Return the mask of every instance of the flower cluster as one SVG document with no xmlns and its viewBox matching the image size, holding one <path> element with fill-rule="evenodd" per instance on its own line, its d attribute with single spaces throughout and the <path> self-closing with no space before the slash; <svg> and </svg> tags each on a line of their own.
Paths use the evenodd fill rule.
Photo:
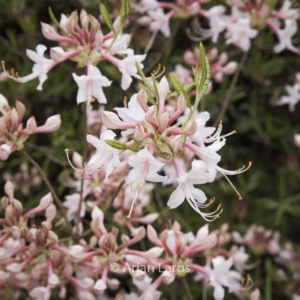
<svg viewBox="0 0 300 300">
<path fill-rule="evenodd" d="M 16 108 L 11 108 L 8 104 L 7 99 L 0 93 L 0 112 L 3 114 L 0 118 L 0 160 L 6 160 L 13 151 L 20 150 L 24 148 L 24 142 L 28 139 L 29 135 L 37 133 L 48 132 L 56 131 L 60 127 L 61 123 L 61 119 L 59 115 L 55 115 L 47 119 L 44 125 L 38 127 L 34 116 L 30 117 L 27 122 L 25 128 L 23 128 L 22 120 L 25 112 L 25 106 L 20 101 L 16 101 Z"/>
<path fill-rule="evenodd" d="M 227 8 L 222 5 L 214 6 L 206 10 L 202 8 L 202 4 L 210 2 L 209 0 L 180 1 L 178 0 L 174 3 L 143 0 L 141 0 L 139 4 L 134 6 L 135 10 L 141 13 L 147 13 L 147 16 L 139 17 L 139 23 L 143 25 L 148 25 L 151 31 L 161 31 L 165 37 L 170 37 L 170 32 L 169 21 L 172 17 L 177 18 L 188 18 L 192 16 L 199 16 L 208 20 L 210 28 L 205 30 L 198 24 L 193 25 L 195 32 L 203 38 L 212 38 L 213 43 L 216 43 L 220 34 L 225 31 L 226 44 L 232 44 L 240 48 L 244 51 L 249 51 L 251 44 L 251 40 L 255 38 L 261 29 L 268 27 L 274 32 L 279 40 L 279 44 L 274 47 L 274 52 L 278 53 L 286 49 L 298 53 L 300 52 L 292 43 L 292 37 L 296 34 L 298 26 L 297 21 L 299 14 L 298 10 L 291 7 L 293 1 L 285 0 L 279 10 L 273 10 L 270 4 L 264 1 L 230 0 L 225 1 L 231 9 L 231 15 L 226 14 Z M 168 10 L 167 14 L 163 10 Z M 282 29 L 282 23 L 285 25 Z"/>
<path fill-rule="evenodd" d="M 99 21 L 91 15 L 87 14 L 85 10 L 82 10 L 79 18 L 76 10 L 68 17 L 62 13 L 60 22 L 56 21 L 58 28 L 55 28 L 49 24 L 41 23 L 43 36 L 49 40 L 59 42 L 62 47 L 52 47 L 50 50 L 50 59 L 44 57 L 44 53 L 48 48 L 43 45 L 38 45 L 35 52 L 31 50 L 27 50 L 27 56 L 35 63 L 32 70 L 32 73 L 24 77 L 19 77 L 19 75 L 13 71 L 11 77 L 17 82 L 24 83 L 36 78 L 39 78 L 38 90 L 42 90 L 42 86 L 47 78 L 47 73 L 54 67 L 64 61 L 69 59 L 76 62 L 78 68 L 86 67 L 87 70 L 86 75 L 79 76 L 73 72 L 73 77 L 78 86 L 77 103 L 86 102 L 84 101 L 93 102 L 96 98 L 100 104 L 108 102 L 101 87 L 106 87 L 111 85 L 111 81 L 106 77 L 101 74 L 100 70 L 96 67 L 99 62 L 105 60 L 116 66 L 122 74 L 122 79 L 121 86 L 125 91 L 130 85 L 133 77 L 139 78 L 135 64 L 144 60 L 147 55 L 134 55 L 134 51 L 128 47 L 131 39 L 129 34 L 122 34 L 122 18 L 119 16 L 111 26 L 111 31 L 104 36 Z M 120 59 L 114 56 L 119 56 L 124 59 Z M 144 67 L 141 63 L 139 67 Z"/>
</svg>

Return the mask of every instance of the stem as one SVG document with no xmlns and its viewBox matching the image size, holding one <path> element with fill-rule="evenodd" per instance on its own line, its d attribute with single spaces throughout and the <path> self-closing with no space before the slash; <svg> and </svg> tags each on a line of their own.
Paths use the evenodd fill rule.
<svg viewBox="0 0 300 300">
<path fill-rule="evenodd" d="M 182 277 L 181 279 L 187 294 L 187 296 L 189 300 L 193 300 L 193 297 L 190 289 L 187 282 L 185 277 Z"/>
<path fill-rule="evenodd" d="M 46 175 L 38 163 L 24 150 L 22 150 L 23 155 L 37 168 L 41 175 L 43 179 L 50 191 L 53 197 L 56 204 L 59 208 L 68 227 L 70 231 L 71 232 L 72 232 L 72 228 L 71 224 L 70 224 L 66 214 L 65 213 L 64 208 L 60 200 L 53 187 L 48 179 Z"/>
<path fill-rule="evenodd" d="M 83 141 L 84 145 L 83 156 L 83 162 L 85 162 L 87 155 L 87 142 L 86 138 L 87 134 L 87 116 L 86 112 L 87 106 L 85 101 L 82 106 L 83 114 Z M 77 213 L 76 214 L 76 234 L 79 234 L 80 214 L 83 200 L 83 192 L 84 182 L 84 178 L 81 178 L 80 193 L 80 199 Z"/>
<path fill-rule="evenodd" d="M 236 72 L 232 79 L 229 87 L 226 93 L 225 97 L 223 101 L 221 110 L 215 122 L 214 121 L 213 127 L 216 127 L 225 115 L 227 108 L 229 104 L 230 98 L 236 85 L 237 81 L 238 81 L 241 69 L 245 62 L 248 54 L 248 52 L 244 52 L 242 57 L 240 61 Z"/>
</svg>

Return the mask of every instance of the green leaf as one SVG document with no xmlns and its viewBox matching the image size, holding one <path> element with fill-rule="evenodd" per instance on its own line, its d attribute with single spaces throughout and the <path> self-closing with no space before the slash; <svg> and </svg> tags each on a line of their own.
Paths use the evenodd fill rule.
<svg viewBox="0 0 300 300">
<path fill-rule="evenodd" d="M 131 150 L 132 147 L 129 146 L 123 143 L 116 140 L 107 140 L 109 139 L 105 140 L 106 143 L 112 147 L 120 150 Z"/>
<path fill-rule="evenodd" d="M 109 15 L 109 13 L 105 6 L 101 3 L 100 6 L 100 11 L 103 18 L 106 24 L 110 30 L 114 32 L 115 30 L 113 26 L 112 20 L 111 19 Z"/>
<path fill-rule="evenodd" d="M 179 80 L 174 74 L 170 73 L 170 78 L 172 82 L 174 88 L 179 95 L 183 95 L 186 101 L 188 107 L 191 108 L 191 103 L 188 95 L 184 87 Z"/>
<path fill-rule="evenodd" d="M 191 84 L 184 86 L 184 90 L 187 92 L 189 92 L 195 87 L 195 83 L 191 83 Z M 174 92 L 173 92 L 169 94 L 168 95 L 166 98 L 166 99 L 170 99 L 170 98 L 179 96 L 180 94 L 176 91 Z"/>
<path fill-rule="evenodd" d="M 123 26 L 127 20 L 128 16 L 130 12 L 130 0 L 123 0 L 123 1 L 120 12 L 121 21 L 121 25 L 123 28 Z"/>
<path fill-rule="evenodd" d="M 205 93 L 208 87 L 210 80 L 210 67 L 208 59 L 207 59 L 205 54 L 205 50 L 202 44 L 201 42 L 199 47 L 200 49 L 201 70 L 201 72 L 197 67 L 194 72 L 196 88 L 197 92 L 195 106 L 197 107 L 201 99 Z"/>
<path fill-rule="evenodd" d="M 137 141 L 134 141 L 134 147 L 129 146 L 123 143 L 116 140 L 105 140 L 106 143 L 112 147 L 116 149 L 123 150 L 130 150 L 134 152 L 138 152 L 140 150 L 139 146 L 141 144 Z"/>
<path fill-rule="evenodd" d="M 155 93 L 154 87 L 150 84 L 149 80 L 148 80 L 140 67 L 139 63 L 137 62 L 136 61 L 135 65 L 137 69 L 137 71 L 141 78 L 145 86 L 153 93 Z"/>
<path fill-rule="evenodd" d="M 53 12 L 51 7 L 49 5 L 48 9 L 48 12 L 53 23 L 62 31 L 67 35 L 68 35 L 68 34 L 61 26 L 59 22 L 56 18 Z"/>
</svg>

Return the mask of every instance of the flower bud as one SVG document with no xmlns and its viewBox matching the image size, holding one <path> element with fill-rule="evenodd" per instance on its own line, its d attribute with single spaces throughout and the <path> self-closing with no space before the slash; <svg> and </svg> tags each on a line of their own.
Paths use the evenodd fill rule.
<svg viewBox="0 0 300 300">
<path fill-rule="evenodd" d="M 219 57 L 218 62 L 222 65 L 224 65 L 228 60 L 228 56 L 226 52 L 222 52 Z"/>
<path fill-rule="evenodd" d="M 175 277 L 174 273 L 167 270 L 165 270 L 162 275 L 162 280 L 165 284 L 169 285 L 170 284 L 174 281 Z"/>
<path fill-rule="evenodd" d="M 16 105 L 15 106 L 19 116 L 19 122 L 22 119 L 26 109 L 24 104 L 22 102 L 18 101 L 16 101 Z"/>
<path fill-rule="evenodd" d="M 188 51 L 190 50 L 186 51 L 185 51 L 183 55 L 183 58 L 185 62 L 189 65 L 195 65 L 196 63 L 195 58 L 194 60 L 194 56 L 192 52 L 193 51 Z"/>
<path fill-rule="evenodd" d="M 52 223 L 52 222 L 56 215 L 57 211 L 56 207 L 52 202 L 47 208 L 45 213 L 47 222 Z"/>
<path fill-rule="evenodd" d="M 232 74 L 237 70 L 238 64 L 237 62 L 232 62 L 228 63 L 225 67 L 224 65 L 223 72 L 223 73 L 228 74 Z"/>
<path fill-rule="evenodd" d="M 43 198 L 42 196 L 42 199 L 40 201 L 39 205 L 38 206 L 40 211 L 45 210 L 46 210 L 46 209 L 53 201 L 53 199 L 51 193 L 46 194 Z"/>
<path fill-rule="evenodd" d="M 169 120 L 169 115 L 168 111 L 165 111 L 159 118 L 159 123 L 161 132 L 165 130 L 168 124 Z"/>
<path fill-rule="evenodd" d="M 120 281 L 118 279 L 114 278 L 110 279 L 111 278 L 107 278 L 106 282 L 109 288 L 113 290 L 117 290 L 118 289 L 120 285 Z"/>
<path fill-rule="evenodd" d="M 48 278 L 48 284 L 51 284 L 49 285 L 53 288 L 60 284 L 60 281 L 57 275 L 53 273 L 51 273 Z"/>
<path fill-rule="evenodd" d="M 211 62 L 215 60 L 217 58 L 218 54 L 218 49 L 215 47 L 211 49 L 207 54 L 207 59 Z"/>
<path fill-rule="evenodd" d="M 42 33 L 46 39 L 55 41 L 60 39 L 61 37 L 51 25 L 41 22 L 42 29 Z"/>
<path fill-rule="evenodd" d="M 33 116 L 29 118 L 26 124 L 27 133 L 29 134 L 33 134 L 35 131 L 37 127 L 37 126 L 36 122 L 35 117 L 34 118 Z"/>
<path fill-rule="evenodd" d="M 6 160 L 9 156 L 11 153 L 11 149 L 9 145 L 5 144 L 4 144 L 0 146 L 0 159 L 2 160 Z"/>
<path fill-rule="evenodd" d="M 142 109 L 146 112 L 149 110 L 147 103 L 147 94 L 145 90 L 143 88 L 137 95 L 137 100 Z"/>
<path fill-rule="evenodd" d="M 137 19 L 137 23 L 143 26 L 147 26 L 151 24 L 153 21 L 149 16 L 143 16 Z"/>
<path fill-rule="evenodd" d="M 297 72 L 295 75 L 296 82 L 300 84 L 300 72 Z"/>
<path fill-rule="evenodd" d="M 3 207 L 5 210 L 8 204 L 9 204 L 9 200 L 8 197 L 4 196 L 3 196 L 0 201 L 2 206 L 3 206 Z"/>
<path fill-rule="evenodd" d="M 11 181 L 7 180 L 9 181 L 6 181 L 4 188 L 5 192 L 8 196 L 11 203 L 12 203 L 12 202 L 14 198 L 14 187 Z"/>
<path fill-rule="evenodd" d="M 47 117 L 46 123 L 42 126 L 37 128 L 35 132 L 35 133 L 46 132 L 51 132 L 55 131 L 60 128 L 61 124 L 61 119 L 60 115 L 55 115 L 48 118 Z"/>
<path fill-rule="evenodd" d="M 185 128 L 185 130 L 189 136 L 195 134 L 197 130 L 197 124 L 194 118 L 192 118 L 187 124 Z"/>
<path fill-rule="evenodd" d="M 10 118 L 12 124 L 18 123 L 19 121 L 19 116 L 17 111 L 14 107 L 11 111 Z"/>
<path fill-rule="evenodd" d="M 103 32 L 100 30 L 98 30 L 95 36 L 95 42 L 96 46 L 100 48 L 102 46 L 103 42 Z"/>
<path fill-rule="evenodd" d="M 145 139 L 146 135 L 145 136 L 144 128 L 138 124 L 138 126 L 136 126 L 134 133 L 134 139 L 140 142 L 141 142 Z"/>
<path fill-rule="evenodd" d="M 103 293 L 107 288 L 107 286 L 105 282 L 101 279 L 98 279 L 93 288 L 96 293 L 99 294 L 103 294 Z"/>
<path fill-rule="evenodd" d="M 185 140 L 183 135 L 177 135 L 173 140 L 172 139 L 170 143 L 171 145 L 174 153 L 175 153 L 183 149 L 183 144 L 184 140 Z"/>
</svg>

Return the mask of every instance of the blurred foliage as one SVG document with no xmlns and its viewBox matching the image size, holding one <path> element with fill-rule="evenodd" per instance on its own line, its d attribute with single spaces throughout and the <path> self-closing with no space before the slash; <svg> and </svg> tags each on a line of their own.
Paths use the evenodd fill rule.
<svg viewBox="0 0 300 300">
<path fill-rule="evenodd" d="M 279 96 L 285 93 L 284 85 L 293 84 L 295 72 L 300 70 L 300 57 L 286 51 L 279 55 L 273 53 L 272 48 L 277 42 L 272 34 L 265 32 L 256 39 L 248 55 L 248 59 L 243 67 L 238 85 L 234 91 L 226 114 L 223 119 L 224 133 L 236 130 L 237 133 L 228 137 L 224 148 L 220 152 L 222 159 L 220 166 L 229 169 L 237 169 L 252 160 L 252 167 L 245 173 L 231 178 L 233 183 L 242 195 L 244 200 L 238 200 L 236 194 L 226 180 L 222 178 L 211 184 L 207 184 L 201 187 L 208 197 L 216 197 L 216 203 L 222 203 L 224 211 L 219 219 L 210 225 L 211 230 L 217 228 L 226 221 L 230 224 L 230 229 L 245 232 L 250 224 L 255 223 L 280 232 L 282 236 L 281 242 L 289 240 L 300 245 L 300 152 L 293 142 L 294 133 L 300 133 L 300 104 L 292 114 L 285 105 L 279 107 L 274 105 Z M 59 175 L 66 164 L 64 148 L 83 153 L 83 135 L 81 109 L 76 103 L 77 88 L 70 73 L 80 73 L 73 62 L 64 62 L 50 72 L 48 80 L 44 83 L 42 92 L 36 90 L 37 80 L 24 84 L 19 84 L 9 80 L 0 84 L 0 93 L 4 94 L 13 106 L 15 98 L 22 101 L 27 107 L 25 120 L 34 114 L 38 124 L 43 124 L 50 115 L 60 112 L 63 122 L 62 126 L 58 131 L 51 134 L 30 137 L 26 150 L 39 162 L 50 179 L 57 188 L 58 194 L 62 197 L 70 191 L 61 185 Z M 47 8 L 50 6 L 57 17 L 62 13 L 68 14 L 74 10 L 83 8 L 97 17 L 100 1 L 95 0 L 45 1 L 0 0 L 1 11 L 0 26 L 0 60 L 4 61 L 7 69 L 13 68 L 22 76 L 31 73 L 32 63 L 26 56 L 26 49 L 34 49 L 40 42 L 50 47 L 56 45 L 42 36 L 39 22 L 51 23 Z M 177 32 L 172 40 L 166 40 L 159 33 L 144 63 L 147 75 L 161 63 L 167 67 L 167 73 L 173 70 L 176 63 L 183 63 L 182 53 L 186 50 L 196 47 L 197 43 L 189 41 L 185 31 L 191 27 L 191 20 L 183 21 L 171 20 L 171 29 Z M 161 215 L 158 225 L 164 228 L 167 219 L 178 220 L 184 232 L 192 231 L 196 232 L 205 222 L 186 202 L 177 209 L 169 210 L 166 203 L 173 187 L 159 188 L 163 207 L 162 211 L 155 196 L 148 208 L 149 212 L 161 210 Z M 266 258 L 265 263 L 252 273 L 254 280 L 266 278 L 265 282 L 255 282 L 261 289 L 265 299 L 284 299 L 282 286 L 275 284 L 270 258 Z M 114 81 L 112 87 L 105 90 L 108 101 L 107 109 L 122 105 L 123 96 L 130 97 L 136 90 L 134 85 L 127 91 L 122 91 L 119 86 L 120 74 L 115 67 L 103 63 L 100 67 L 102 73 Z M 204 98 L 201 108 L 211 113 L 210 126 L 217 117 L 231 78 L 225 78 L 221 84 L 214 83 L 213 92 Z M 133 33 L 132 40 L 136 53 L 141 53 L 152 35 L 132 22 L 126 30 Z M 25 160 L 20 153 L 14 152 L 8 161 L 0 164 L 0 173 L 16 171 L 21 163 Z M 34 189 L 27 199 L 17 193 L 16 198 L 24 201 L 30 207 L 38 203 L 40 196 L 48 192 L 44 183 L 41 189 Z M 217 49 L 227 51 L 231 60 L 239 61 L 242 54 L 240 50 L 225 45 L 221 36 Z M 196 283 L 190 287 L 194 295 L 201 294 L 202 286 Z M 184 291 L 178 289 L 176 280 L 171 287 L 184 300 Z M 210 41 L 203 41 L 204 46 L 207 51 L 215 45 Z M 103 1 L 109 11 L 114 8 L 109 1 Z M 108 212 L 106 220 L 112 217 L 112 212 Z M 170 287 L 164 286 L 166 296 Z M 121 285 L 128 290 L 124 280 Z M 38 149 L 31 145 L 40 145 Z M 4 182 L 1 177 L 1 188 Z M 296 44 L 300 43 L 299 36 Z"/>
</svg>

